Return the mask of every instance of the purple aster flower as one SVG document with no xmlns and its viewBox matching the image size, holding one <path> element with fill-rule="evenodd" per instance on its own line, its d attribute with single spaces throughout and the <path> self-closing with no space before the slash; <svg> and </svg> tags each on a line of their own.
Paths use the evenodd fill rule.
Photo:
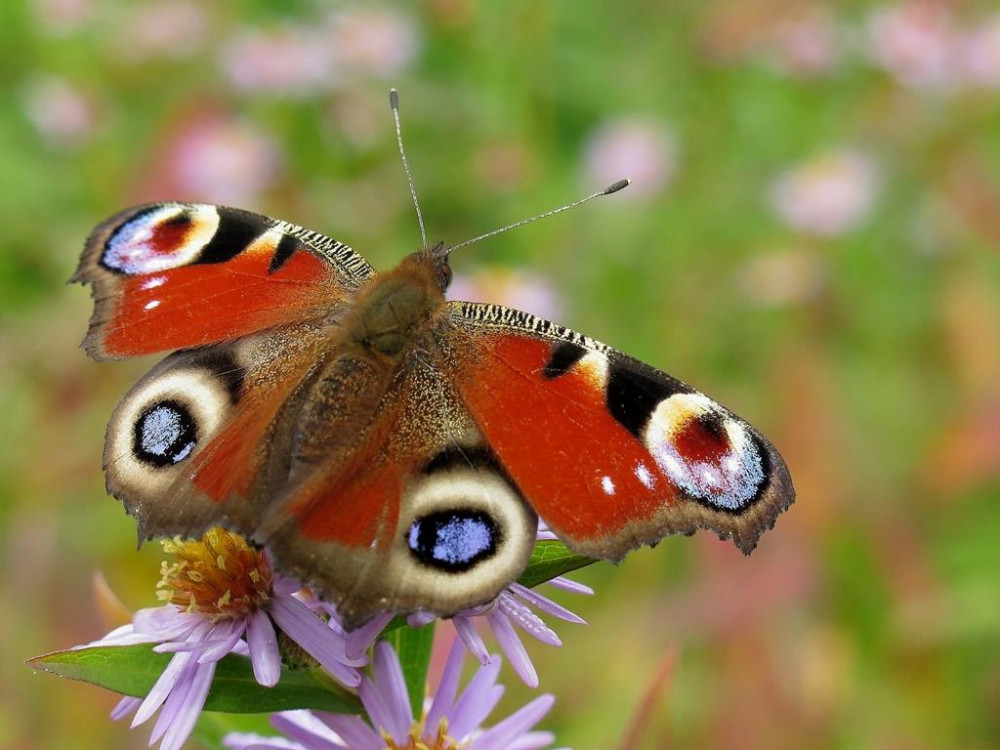
<svg viewBox="0 0 1000 750">
<path fill-rule="evenodd" d="M 368 662 L 358 640 L 348 641 L 341 629 L 328 625 L 300 598 L 299 583 L 273 575 L 265 554 L 248 545 L 243 538 L 221 529 L 210 529 L 200 541 L 164 541 L 164 549 L 176 557 L 174 564 L 163 563 L 159 596 L 167 602 L 164 606 L 137 611 L 131 624 L 116 629 L 92 645 L 111 646 L 156 643 L 155 651 L 175 654 L 145 699 L 128 696 L 120 701 L 111 715 L 116 720 L 134 713 L 132 728 L 143 723 L 162 707 L 151 736 L 151 744 L 161 740 L 161 750 L 176 750 L 186 741 L 204 705 L 219 660 L 232 652 L 249 656 L 257 683 L 269 687 L 277 683 L 281 669 L 281 657 L 275 625 L 344 685 L 355 688 L 362 681 L 357 668 Z"/>
<path fill-rule="evenodd" d="M 550 695 L 540 696 L 504 720 L 487 729 L 480 727 L 502 697 L 504 688 L 496 683 L 500 667 L 499 657 L 480 668 L 460 695 L 458 687 L 465 650 L 457 641 L 452 648 L 438 688 L 423 716 L 414 719 L 399 660 L 390 645 L 383 641 L 375 646 L 374 680 L 364 679 L 358 693 L 372 725 L 357 716 L 304 711 L 285 712 L 272 717 L 272 722 L 286 737 L 263 737 L 259 735 L 234 733 L 223 739 L 223 745 L 231 750 L 337 750 L 344 747 L 353 750 L 434 750 L 534 750 L 547 747 L 554 741 L 551 733 L 530 730 L 552 707 L 555 699 Z"/>
</svg>

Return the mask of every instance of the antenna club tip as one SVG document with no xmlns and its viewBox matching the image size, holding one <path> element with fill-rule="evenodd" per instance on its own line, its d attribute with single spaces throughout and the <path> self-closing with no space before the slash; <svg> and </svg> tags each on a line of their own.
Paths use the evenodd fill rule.
<svg viewBox="0 0 1000 750">
<path fill-rule="evenodd" d="M 392 109 L 397 110 L 399 105 L 399 98 L 397 90 L 395 88 L 391 88 L 389 93 L 389 97 L 390 105 Z"/>
<path fill-rule="evenodd" d="M 627 178 L 618 181 L 614 183 L 601 192 L 602 195 L 609 195 L 617 192 L 627 187 L 631 184 L 631 180 Z"/>
</svg>

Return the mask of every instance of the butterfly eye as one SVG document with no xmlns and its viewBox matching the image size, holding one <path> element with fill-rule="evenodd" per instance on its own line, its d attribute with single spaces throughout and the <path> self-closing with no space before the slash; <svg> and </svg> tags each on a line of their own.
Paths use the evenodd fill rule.
<svg viewBox="0 0 1000 750">
<path fill-rule="evenodd" d="M 414 556 L 423 564 L 446 571 L 462 572 L 493 556 L 501 543 L 500 529 L 488 514 L 480 511 L 455 510 L 433 512 L 417 520 L 411 525 L 407 534 L 407 543 Z"/>
</svg>

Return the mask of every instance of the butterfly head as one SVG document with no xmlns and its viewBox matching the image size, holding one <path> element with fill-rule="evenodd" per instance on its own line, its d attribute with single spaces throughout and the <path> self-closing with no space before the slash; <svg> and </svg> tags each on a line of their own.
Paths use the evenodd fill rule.
<svg viewBox="0 0 1000 750">
<path fill-rule="evenodd" d="M 438 287 L 439 291 L 443 294 L 451 284 L 453 278 L 453 274 L 450 264 L 450 255 L 451 249 L 442 241 L 433 246 L 426 247 L 415 254 L 419 261 L 429 266 L 433 273 L 433 277 Z"/>
</svg>

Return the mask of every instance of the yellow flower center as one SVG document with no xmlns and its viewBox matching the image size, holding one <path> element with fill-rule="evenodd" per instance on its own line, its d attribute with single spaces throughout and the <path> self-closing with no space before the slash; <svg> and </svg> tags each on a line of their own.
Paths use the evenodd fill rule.
<svg viewBox="0 0 1000 750">
<path fill-rule="evenodd" d="M 424 731 L 424 720 L 414 723 L 410 730 L 404 743 L 400 744 L 383 731 L 382 736 L 386 744 L 386 750 L 467 750 L 467 744 L 460 743 L 448 736 L 448 728 L 447 719 L 442 718 L 440 722 L 435 736 L 429 744 L 422 736 Z"/>
<path fill-rule="evenodd" d="M 179 537 L 161 542 L 164 550 L 176 558 L 171 564 L 165 561 L 161 564 L 161 580 L 157 585 L 159 598 L 191 611 L 198 611 L 215 620 L 244 617 L 267 603 L 270 596 L 272 574 L 261 552 L 249 545 L 243 537 L 220 528 L 212 528 L 206 532 L 201 540 L 184 541 Z"/>
</svg>

